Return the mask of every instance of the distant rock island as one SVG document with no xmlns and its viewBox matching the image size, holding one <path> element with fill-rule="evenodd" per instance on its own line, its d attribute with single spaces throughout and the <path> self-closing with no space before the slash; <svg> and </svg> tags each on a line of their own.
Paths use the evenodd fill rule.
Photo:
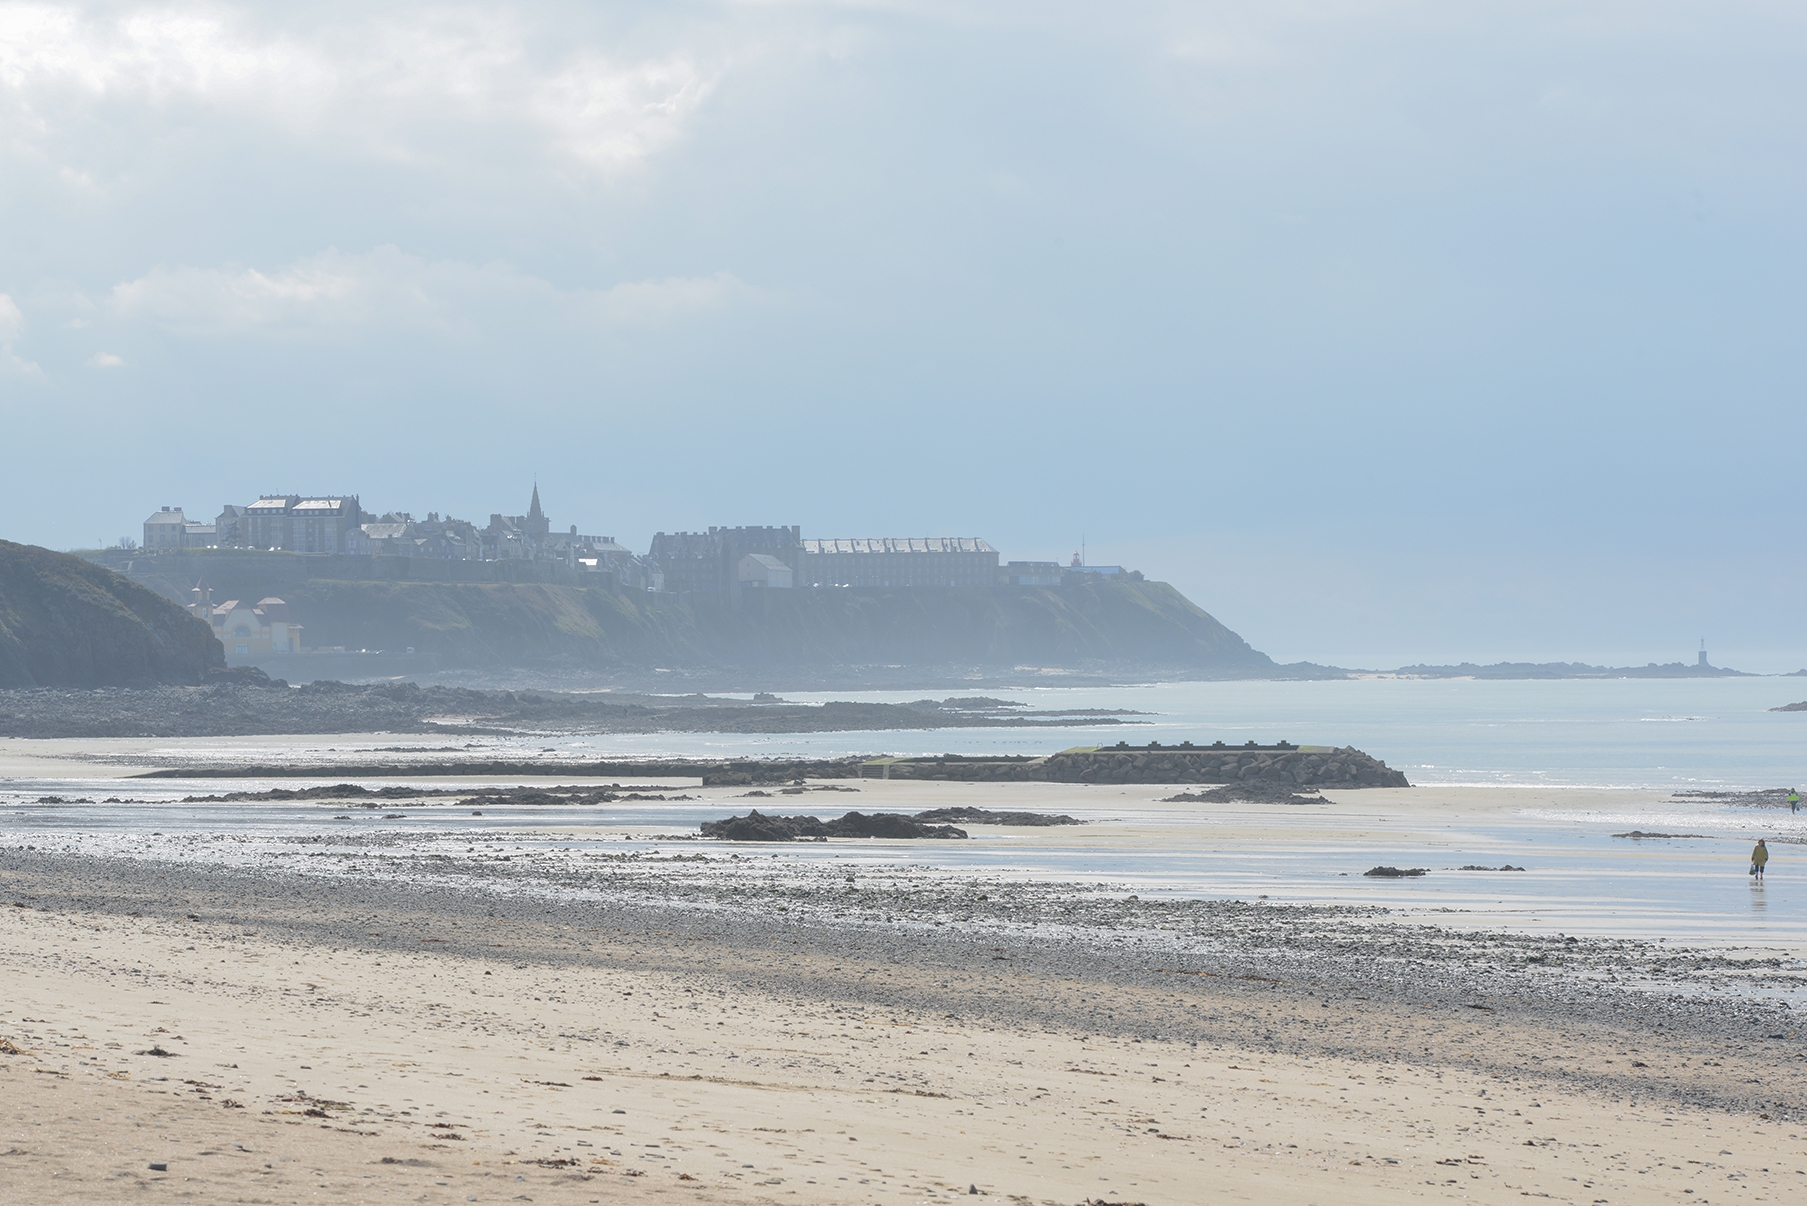
<svg viewBox="0 0 1807 1206">
<path fill-rule="evenodd" d="M 155 592 L 79 557 L 0 539 L 0 688 L 130 686 L 202 683 L 212 671 L 225 669 L 224 651 L 207 624 Z"/>
<path fill-rule="evenodd" d="M 1621 678 L 1707 678 L 1752 676 L 1746 672 L 1713 666 L 1701 661 L 1694 663 L 1650 663 L 1642 667 L 1611 667 L 1574 663 L 1521 663 L 1505 662 L 1483 665 L 1464 663 L 1453 665 L 1417 665 L 1400 668 L 1390 673 L 1402 677 L 1495 679 L 1499 680 Z"/>
</svg>

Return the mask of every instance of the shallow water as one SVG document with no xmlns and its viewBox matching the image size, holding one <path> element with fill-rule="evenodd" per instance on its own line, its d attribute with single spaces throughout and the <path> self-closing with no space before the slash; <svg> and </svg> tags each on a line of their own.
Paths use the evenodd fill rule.
<svg viewBox="0 0 1807 1206">
<path fill-rule="evenodd" d="M 314 802 L 181 803 L 184 795 L 310 785 L 310 781 L 68 780 L 0 783 L 0 846 L 346 873 L 417 874 L 436 858 L 487 860 L 499 854 L 554 863 L 594 851 L 697 854 L 806 878 L 821 867 L 911 869 L 914 875 L 1039 881 L 1153 895 L 1378 906 L 1438 924 L 1722 945 L 1757 945 L 1807 956 L 1807 844 L 1807 817 L 1693 801 L 1635 802 L 1593 811 L 1544 809 L 1392 813 L 1366 808 L 1354 793 L 1336 806 L 1155 806 L 1150 796 L 1061 808 L 1093 824 L 1044 830 L 970 826 L 971 841 L 842 840 L 778 845 L 700 841 L 697 824 L 751 808 L 829 816 L 871 804 L 850 793 L 755 799 L 717 789 L 698 800 L 545 807 L 452 804 L 363 806 Z M 1744 872 L 1756 836 L 1773 842 L 1772 874 L 1759 887 Z M 1429 870 L 1421 879 L 1370 878 L 1361 873 L 1378 865 Z M 1627 839 L 1611 835 L 1636 830 L 1703 835 L 1684 839 Z M 100 800 L 105 792 L 120 803 L 38 803 L 40 795 Z M 1470 865 L 1524 867 L 1523 871 L 1462 871 Z M 1033 804 L 1032 797 L 1013 796 L 1008 806 Z"/>
</svg>

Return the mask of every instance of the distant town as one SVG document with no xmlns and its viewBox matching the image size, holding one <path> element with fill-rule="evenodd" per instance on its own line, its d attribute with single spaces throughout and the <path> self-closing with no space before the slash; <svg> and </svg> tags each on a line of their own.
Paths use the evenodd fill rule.
<svg viewBox="0 0 1807 1206">
<path fill-rule="evenodd" d="M 618 589 L 734 598 L 751 591 L 836 588 L 875 589 L 1069 585 L 1095 579 L 1143 579 L 1141 574 L 1116 565 L 1089 565 L 1076 553 L 1069 562 L 1017 560 L 1000 562 L 999 550 L 980 537 L 805 538 L 799 526 L 712 527 L 702 532 L 657 533 L 645 555 L 636 553 L 608 536 L 581 533 L 576 524 L 558 532 L 544 511 L 536 483 L 524 515 L 491 514 L 486 525 L 430 512 L 421 520 L 406 512 L 369 513 L 356 495 L 270 494 L 247 504 L 226 504 L 210 522 L 191 519 L 183 506 L 162 506 L 143 522 L 142 552 L 155 555 L 207 549 L 440 562 L 511 562 L 559 570 L 563 580 Z M 284 650 L 286 610 L 280 599 L 215 605 L 206 582 L 196 581 L 193 608 L 227 630 L 242 621 L 262 638 L 256 644 Z M 247 612 L 241 621 L 227 618 L 240 607 Z"/>
</svg>

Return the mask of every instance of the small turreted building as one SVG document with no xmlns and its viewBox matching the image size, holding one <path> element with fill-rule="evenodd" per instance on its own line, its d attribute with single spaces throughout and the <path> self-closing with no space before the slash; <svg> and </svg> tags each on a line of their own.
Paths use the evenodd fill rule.
<svg viewBox="0 0 1807 1206">
<path fill-rule="evenodd" d="M 213 607 L 209 619 L 229 658 L 254 658 L 259 656 L 296 654 L 301 652 L 301 626 L 292 622 L 286 602 L 278 597 L 266 597 L 254 605 L 232 600 Z"/>
</svg>

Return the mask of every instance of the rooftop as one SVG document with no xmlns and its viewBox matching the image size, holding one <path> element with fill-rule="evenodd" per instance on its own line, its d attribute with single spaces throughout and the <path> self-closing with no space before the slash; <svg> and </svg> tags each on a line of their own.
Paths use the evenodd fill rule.
<svg viewBox="0 0 1807 1206">
<path fill-rule="evenodd" d="M 944 538 L 900 538 L 803 540 L 801 544 L 805 555 L 844 553 L 854 554 L 997 553 L 996 549 L 980 538 Z"/>
</svg>

